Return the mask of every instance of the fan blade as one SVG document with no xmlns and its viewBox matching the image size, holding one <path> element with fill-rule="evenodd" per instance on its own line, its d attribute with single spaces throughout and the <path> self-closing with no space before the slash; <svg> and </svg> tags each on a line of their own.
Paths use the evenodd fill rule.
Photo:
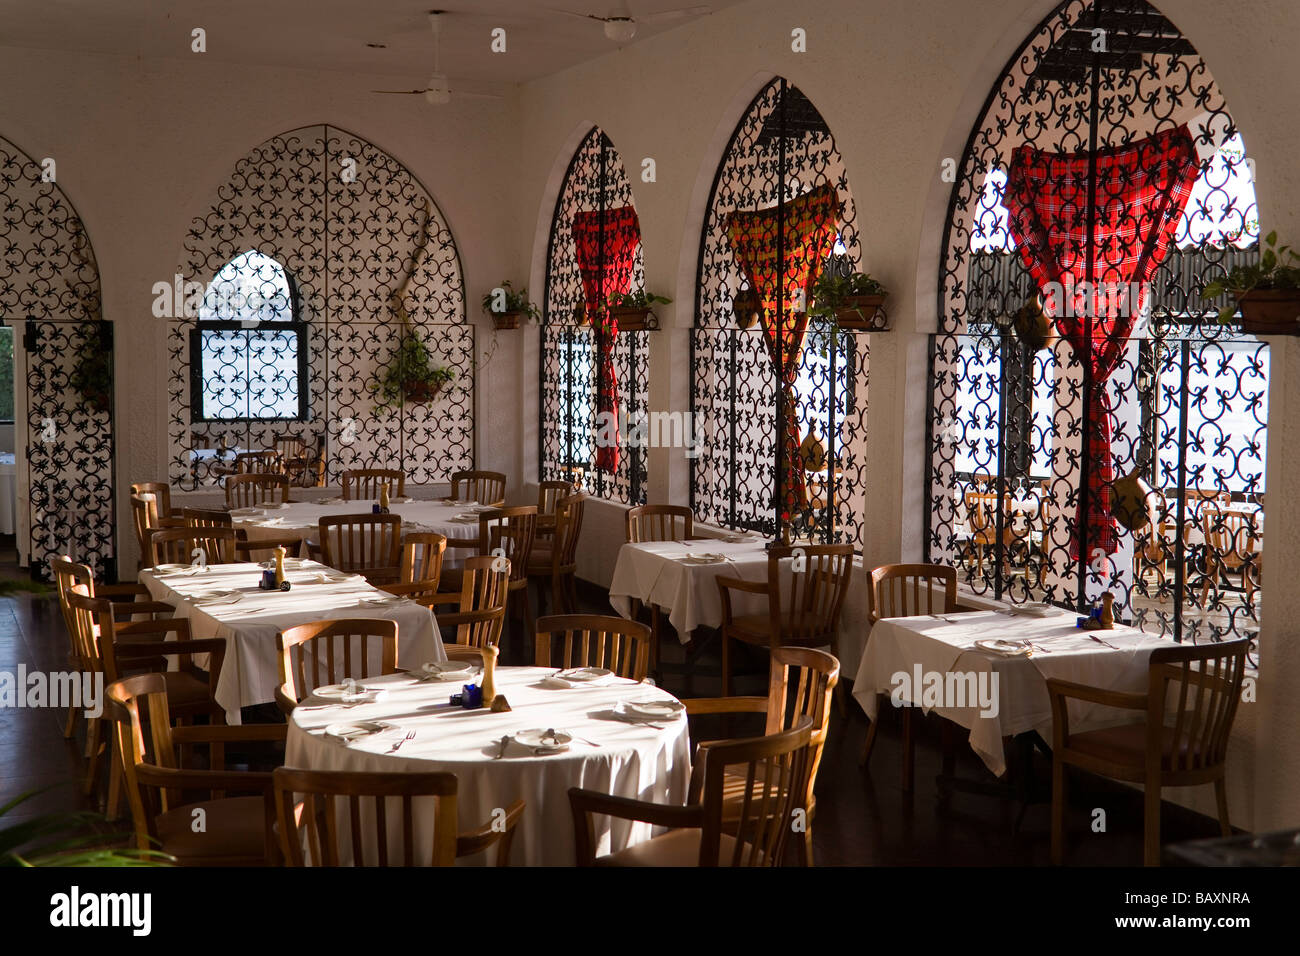
<svg viewBox="0 0 1300 956">
<path fill-rule="evenodd" d="M 605 23 L 608 18 L 588 14 L 576 13 L 571 11 L 555 8 L 548 8 L 551 12 L 558 13 L 581 19 L 590 19 Z"/>
<path fill-rule="evenodd" d="M 658 22 L 712 14 L 711 8 L 707 6 L 692 7 L 654 13 L 636 17 L 637 21 L 652 24 Z"/>
<path fill-rule="evenodd" d="M 401 91 L 389 90 L 371 90 L 370 93 L 381 94 L 415 95 L 425 94 L 426 90 L 421 89 L 415 90 L 405 90 Z"/>
</svg>

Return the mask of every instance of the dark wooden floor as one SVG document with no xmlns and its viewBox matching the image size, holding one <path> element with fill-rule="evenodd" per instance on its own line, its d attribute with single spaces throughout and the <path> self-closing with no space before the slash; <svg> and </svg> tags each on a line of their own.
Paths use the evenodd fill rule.
<svg viewBox="0 0 1300 956">
<path fill-rule="evenodd" d="M 836 713 L 817 783 L 816 858 L 821 865 L 1047 865 L 1049 858 L 1047 803 L 1030 805 L 1016 830 L 1021 807 L 1012 800 L 984 795 L 957 793 L 941 805 L 935 781 L 941 761 L 937 718 L 919 721 L 915 793 L 906 795 L 900 781 L 901 751 L 897 715 L 890 713 L 882 724 L 869 774 L 859 769 L 857 759 L 868 724 L 861 710 L 851 702 L 846 717 Z M 93 809 L 98 803 L 80 796 L 84 771 L 81 736 L 71 742 L 63 738 L 64 711 L 0 708 L 0 806 L 24 791 L 53 787 L 1 819 L 0 826 L 55 809 Z M 1077 865 L 1141 865 L 1142 805 L 1140 793 L 1081 774 L 1071 777 L 1069 863 Z M 25 596 L 0 599 L 0 671 L 15 673 L 19 664 L 46 670 L 66 669 L 66 636 L 56 600 Z M 690 676 L 681 669 L 685 654 L 671 633 L 665 643 L 664 687 L 681 697 L 714 696 L 720 692 L 717 643 L 703 650 Z M 1165 842 L 1218 836 L 1216 823 L 1166 803 L 1163 824 Z M 765 694 L 765 659 L 756 652 L 740 658 L 744 672 L 734 692 Z M 958 774 L 974 779 L 993 779 L 964 744 L 959 750 Z M 1044 796 L 1049 792 L 1048 762 L 1040 754 L 1032 770 Z M 1106 832 L 1093 832 L 1090 826 L 1095 808 L 1105 809 Z M 602 610 L 598 593 L 588 591 L 583 598 L 591 611 Z M 701 737 L 720 736 L 711 727 L 692 728 Z M 502 658 L 510 661 L 514 642 L 507 640 Z"/>
</svg>

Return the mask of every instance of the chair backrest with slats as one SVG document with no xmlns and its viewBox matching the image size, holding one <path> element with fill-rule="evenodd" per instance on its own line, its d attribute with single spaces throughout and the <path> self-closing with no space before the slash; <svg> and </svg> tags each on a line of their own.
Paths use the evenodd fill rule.
<svg viewBox="0 0 1300 956">
<path fill-rule="evenodd" d="M 454 865 L 458 840 L 457 779 L 453 773 L 312 771 L 281 768 L 272 772 L 279 832 L 284 857 L 288 866 L 337 866 L 347 859 L 352 865 L 417 866 L 416 827 L 415 799 L 420 798 L 420 821 L 433 820 L 431 864 L 437 866 Z M 396 860 L 390 855 L 390 844 L 401 847 Z M 432 816 L 427 816 L 429 799 L 433 799 Z"/>
<path fill-rule="evenodd" d="M 1166 753 L 1165 770 L 1174 773 L 1194 773 L 1217 767 L 1225 761 L 1230 732 L 1241 696 L 1250 641 L 1246 638 L 1233 641 L 1200 645 L 1183 644 L 1155 649 L 1149 658 L 1148 719 L 1148 754 Z M 1170 736 L 1163 740 L 1158 735 L 1163 725 Z"/>
<path fill-rule="evenodd" d="M 227 506 L 231 508 L 255 507 L 268 503 L 284 503 L 289 501 L 290 485 L 288 478 L 282 475 L 268 472 L 246 473 L 227 476 L 224 481 Z"/>
<path fill-rule="evenodd" d="M 441 573 L 447 542 L 445 535 L 432 532 L 409 532 L 403 538 L 399 582 L 403 584 L 424 583 L 430 585 L 429 594 L 436 593 Z"/>
<path fill-rule="evenodd" d="M 159 527 L 157 503 L 157 497 L 152 493 L 132 493 L 130 500 L 132 511 L 133 524 L 142 558 L 147 558 L 149 547 L 149 532 L 153 529 Z"/>
<path fill-rule="evenodd" d="M 1216 505 L 1207 503 L 1201 507 L 1200 518 L 1207 545 L 1214 556 L 1228 567 L 1234 569 L 1243 566 L 1259 552 L 1259 536 L 1254 513 L 1239 509 L 1222 508 Z"/>
<path fill-rule="evenodd" d="M 556 511 L 556 505 L 561 499 L 574 493 L 576 489 L 572 482 L 550 480 L 540 482 L 538 488 L 538 515 L 554 515 Z"/>
<path fill-rule="evenodd" d="M 460 501 L 473 501 L 479 504 L 495 507 L 503 507 L 505 503 L 507 477 L 504 473 L 478 470 L 468 470 L 452 474 L 451 498 Z"/>
<path fill-rule="evenodd" d="M 233 528 L 233 519 L 228 511 L 215 509 L 184 508 L 182 512 L 183 519 L 187 527 L 194 529 L 217 528 Z"/>
<path fill-rule="evenodd" d="M 536 621 L 535 666 L 560 668 L 593 667 L 608 668 L 620 677 L 640 681 L 648 674 L 651 631 L 647 625 L 615 616 L 574 614 L 542 617 Z"/>
<path fill-rule="evenodd" d="M 171 515 L 171 491 L 170 484 L 165 482 L 137 482 L 130 486 L 131 495 L 144 494 L 153 494 L 158 515 L 166 517 Z"/>
<path fill-rule="evenodd" d="M 836 644 L 836 630 L 853 569 L 854 548 L 852 544 L 809 545 L 775 548 L 768 551 L 768 582 L 770 634 L 779 635 L 778 643 L 818 646 Z M 790 558 L 790 568 L 786 572 L 780 564 Z"/>
<path fill-rule="evenodd" d="M 508 591 L 511 576 L 509 562 L 501 569 L 496 557 L 488 555 L 466 558 L 462 569 L 459 611 L 452 614 L 439 613 L 437 617 L 440 625 L 457 627 L 456 644 L 479 647 L 489 644 L 498 644 L 504 621 Z"/>
<path fill-rule="evenodd" d="M 390 496 L 400 497 L 405 495 L 405 471 L 394 469 L 365 468 L 344 470 L 341 477 L 342 497 L 346 500 L 379 500 L 382 483 L 388 482 Z"/>
<path fill-rule="evenodd" d="M 538 515 L 536 506 L 528 505 L 494 509 L 480 513 L 480 543 L 486 554 L 504 558 L 511 563 L 511 583 L 527 581 L 527 567 L 536 533 Z"/>
<path fill-rule="evenodd" d="M 693 513 L 689 507 L 663 504 L 635 506 L 626 512 L 626 534 L 628 542 L 633 543 L 660 541 L 681 541 L 693 536 Z"/>
<path fill-rule="evenodd" d="M 576 570 L 576 554 L 579 544 L 586 501 L 590 496 L 585 492 L 577 492 L 561 499 L 556 506 L 556 521 L 553 548 L 553 570 L 557 573 L 566 573 Z"/>
<path fill-rule="evenodd" d="M 201 550 L 203 563 L 210 565 L 232 563 L 235 559 L 236 531 L 229 527 L 185 527 L 152 530 L 150 534 L 149 558 L 153 565 L 170 564 L 192 564 L 200 559 L 196 552 Z"/>
<path fill-rule="evenodd" d="M 50 559 L 50 569 L 56 585 L 57 594 L 68 635 L 73 658 L 86 662 L 85 649 L 80 642 L 72 609 L 67 597 L 73 588 L 79 585 L 83 587 L 83 593 L 92 598 L 95 593 L 93 574 L 89 566 L 77 563 L 68 554 Z"/>
<path fill-rule="evenodd" d="M 800 718 L 794 728 L 762 737 L 700 743 L 695 763 L 703 765 L 702 785 L 693 781 L 692 788 L 704 810 L 699 866 L 781 866 L 797 808 L 803 810 L 809 770 L 809 748 L 813 727 L 810 718 Z M 726 820 L 726 832 L 738 835 L 727 860 L 721 856 L 725 792 L 730 782 L 745 781 L 737 817 Z"/>
<path fill-rule="evenodd" d="M 279 473 L 281 469 L 281 462 L 279 454 L 274 450 L 257 450 L 259 451 L 243 452 L 236 455 L 235 465 L 237 474 L 264 474 Z"/>
<path fill-rule="evenodd" d="M 394 514 L 361 514 L 320 517 L 318 524 L 319 540 L 323 563 L 338 570 L 363 573 L 375 581 L 397 579 L 401 570 L 401 517 Z"/>
<path fill-rule="evenodd" d="M 769 735 L 792 729 L 803 717 L 812 720 L 805 807 L 811 804 L 813 789 L 828 733 L 832 696 L 840 675 L 840 662 L 832 655 L 814 648 L 792 647 L 772 648 L 771 655 L 767 721 L 765 731 Z"/>
<path fill-rule="evenodd" d="M 181 801 L 180 792 L 143 785 L 136 768 L 142 763 L 173 769 L 177 767 L 173 742 L 165 677 L 160 673 L 147 673 L 117 680 L 106 687 L 106 715 L 112 722 L 125 785 L 124 789 L 133 817 L 137 846 L 141 849 L 157 849 L 156 817 Z M 147 722 L 149 734 L 144 733 Z"/>
<path fill-rule="evenodd" d="M 312 622 L 284 629 L 277 635 L 281 688 L 290 702 L 301 701 L 319 687 L 397 672 L 398 625 L 394 620 L 359 618 Z"/>
<path fill-rule="evenodd" d="M 871 574 L 871 588 L 868 594 L 869 604 L 869 619 L 872 624 L 884 618 L 903 617 L 954 612 L 957 606 L 957 573 L 955 568 L 934 564 L 891 564 L 875 568 Z"/>
</svg>

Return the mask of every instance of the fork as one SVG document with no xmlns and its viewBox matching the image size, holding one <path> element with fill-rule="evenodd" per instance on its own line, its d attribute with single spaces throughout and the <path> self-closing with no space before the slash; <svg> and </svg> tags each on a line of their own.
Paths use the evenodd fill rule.
<svg viewBox="0 0 1300 956">
<path fill-rule="evenodd" d="M 398 751 L 403 744 L 416 736 L 416 731 L 411 729 L 404 738 L 395 742 L 387 753 L 392 753 Z"/>
</svg>

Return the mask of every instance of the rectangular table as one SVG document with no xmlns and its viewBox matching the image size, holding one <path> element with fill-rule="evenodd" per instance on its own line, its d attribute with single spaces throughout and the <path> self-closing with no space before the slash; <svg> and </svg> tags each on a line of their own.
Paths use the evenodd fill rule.
<svg viewBox="0 0 1300 956">
<path fill-rule="evenodd" d="M 720 576 L 737 578 L 756 583 L 767 583 L 767 556 L 764 539 L 755 538 L 741 542 L 729 542 L 724 539 L 713 539 L 625 544 L 620 549 L 610 587 L 610 604 L 622 617 L 633 617 L 633 599 L 668 609 L 670 622 L 676 629 L 683 644 L 697 627 L 719 627 L 722 622 L 721 600 L 715 580 Z M 768 609 L 768 599 L 764 596 L 733 591 L 733 610 L 736 615 L 763 613 Z M 681 559 L 708 553 L 723 555 L 723 560 L 705 564 L 687 564 Z"/>
<path fill-rule="evenodd" d="M 274 692 L 280 683 L 275 635 L 282 629 L 319 620 L 353 618 L 393 619 L 398 625 L 398 661 L 406 667 L 447 658 L 432 610 L 405 598 L 382 604 L 363 603 L 387 596 L 358 576 L 347 576 L 312 561 L 286 561 L 286 578 L 293 586 L 289 592 L 262 591 L 256 586 L 263 567 L 255 563 L 212 564 L 206 571 L 145 569 L 138 577 L 154 599 L 174 605 L 175 616 L 187 618 L 194 639 L 225 638 L 228 648 L 215 695 L 232 725 L 240 723 L 240 707 L 274 702 Z M 200 594 L 235 589 L 241 597 L 234 603 L 212 604 L 201 599 Z M 317 580 L 322 573 L 330 578 L 326 584 Z"/>
<path fill-rule="evenodd" d="M 889 695 L 900 687 L 900 699 L 912 701 L 921 694 L 909 693 L 918 676 L 940 675 L 946 686 L 958 687 L 957 677 L 964 678 L 963 687 L 993 688 L 996 674 L 996 707 L 983 707 L 967 698 L 965 707 L 951 696 L 938 706 L 924 706 L 970 731 L 969 744 L 993 773 L 1000 776 L 1007 770 L 1002 738 L 1034 730 L 1051 740 L 1052 717 L 1046 679 L 1055 678 L 1123 692 L 1145 692 L 1148 680 L 1148 660 L 1153 650 L 1173 642 L 1118 623 L 1109 631 L 1086 632 L 1075 628 L 1076 613 L 1062 610 L 1043 619 L 997 611 L 884 619 L 873 625 L 854 683 L 854 696 L 872 720 L 876 718 L 877 694 Z M 1133 721 L 1135 714 L 1082 701 L 1069 702 L 1070 730 L 1082 731 Z M 975 640 L 1033 641 L 1035 649 L 1030 657 L 1006 657 L 975 647 Z M 1113 646 L 1099 644 L 1092 635 Z"/>
</svg>

